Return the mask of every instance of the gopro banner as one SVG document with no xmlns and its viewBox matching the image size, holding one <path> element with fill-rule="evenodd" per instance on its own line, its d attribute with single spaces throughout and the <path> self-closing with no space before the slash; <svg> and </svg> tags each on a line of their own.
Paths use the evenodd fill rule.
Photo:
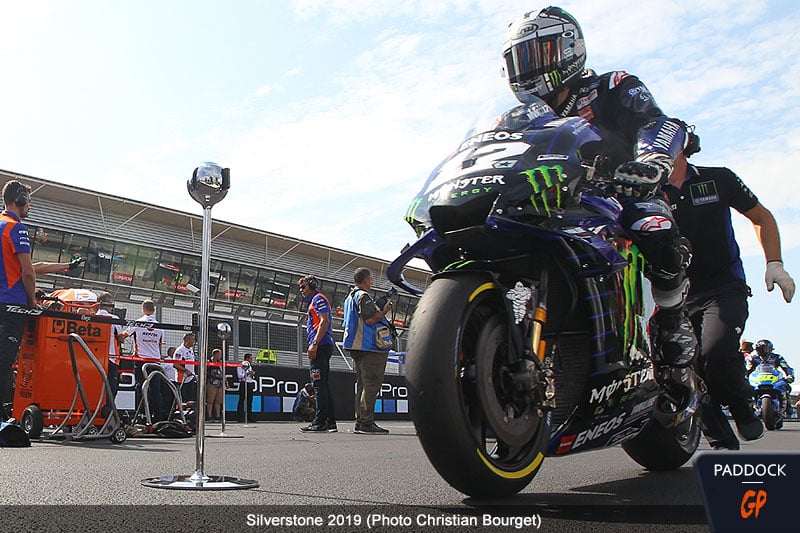
<svg viewBox="0 0 800 533">
<path fill-rule="evenodd" d="M 794 488 L 800 481 L 800 453 L 790 452 L 757 453 L 735 452 L 704 452 L 695 457 L 694 468 L 697 474 L 706 512 L 712 532 L 747 532 L 780 531 L 785 529 L 787 512 L 796 508 L 796 493 Z"/>
</svg>

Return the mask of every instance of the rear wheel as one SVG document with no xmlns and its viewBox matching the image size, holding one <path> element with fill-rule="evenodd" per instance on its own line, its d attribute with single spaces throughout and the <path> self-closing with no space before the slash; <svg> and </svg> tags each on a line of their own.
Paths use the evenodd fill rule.
<svg viewBox="0 0 800 533">
<path fill-rule="evenodd" d="M 512 377 L 520 369 L 508 363 L 508 326 L 501 292 L 498 286 L 481 276 L 465 275 L 451 279 L 441 278 L 434 281 L 419 303 L 411 330 L 407 358 L 407 380 L 414 422 L 422 445 L 430 461 L 443 478 L 459 491 L 477 498 L 497 498 L 515 494 L 525 487 L 537 473 L 543 461 L 543 451 L 549 437 L 549 428 L 542 418 L 532 393 L 521 389 Z"/>
<path fill-rule="evenodd" d="M 761 399 L 761 410 L 764 423 L 767 430 L 775 430 L 777 425 L 777 418 L 772 397 L 766 396 Z"/>
<path fill-rule="evenodd" d="M 29 405 L 22 413 L 20 424 L 23 431 L 27 434 L 30 439 L 38 439 L 41 435 L 43 428 L 43 416 L 40 408 L 36 405 Z"/>
<path fill-rule="evenodd" d="M 698 414 L 695 414 L 692 418 L 677 427 L 667 428 L 658 423 L 655 419 L 651 420 L 641 433 L 629 441 L 622 444 L 623 450 L 636 462 L 649 470 L 660 471 L 677 469 L 686 463 L 692 456 L 699 445 L 701 431 Z"/>
</svg>

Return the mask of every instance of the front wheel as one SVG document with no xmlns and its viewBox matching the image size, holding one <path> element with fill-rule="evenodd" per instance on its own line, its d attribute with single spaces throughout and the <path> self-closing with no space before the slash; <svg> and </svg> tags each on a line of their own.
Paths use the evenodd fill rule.
<svg viewBox="0 0 800 533">
<path fill-rule="evenodd" d="M 683 465 L 692 457 L 699 445 L 701 430 L 699 422 L 699 416 L 696 412 L 693 417 L 677 427 L 667 428 L 658 423 L 655 419 L 651 420 L 642 432 L 632 439 L 622 444 L 623 450 L 636 462 L 651 471 L 661 471 L 677 469 Z"/>
<path fill-rule="evenodd" d="M 761 410 L 764 423 L 767 430 L 775 430 L 777 426 L 777 418 L 772 397 L 764 396 L 761 400 Z"/>
<path fill-rule="evenodd" d="M 514 380 L 514 374 L 522 369 L 508 363 L 508 325 L 500 287 L 480 275 L 464 275 L 453 278 L 441 278 L 434 281 L 420 300 L 411 329 L 407 357 L 407 379 L 413 419 L 422 445 L 430 461 L 442 477 L 457 490 L 477 498 L 497 498 L 512 495 L 523 489 L 538 472 L 544 457 L 543 452 L 549 437 L 549 428 L 543 419 L 533 393 Z"/>
</svg>

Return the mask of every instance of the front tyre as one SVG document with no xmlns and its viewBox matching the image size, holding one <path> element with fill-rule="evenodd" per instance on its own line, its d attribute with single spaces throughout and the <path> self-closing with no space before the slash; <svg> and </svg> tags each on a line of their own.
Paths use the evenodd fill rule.
<svg viewBox="0 0 800 533">
<path fill-rule="evenodd" d="M 508 363 L 508 327 L 501 288 L 484 276 L 467 274 L 451 278 L 437 278 L 423 295 L 414 316 L 407 353 L 407 381 L 413 419 L 422 445 L 430 461 L 442 477 L 457 490 L 476 498 L 499 498 L 515 494 L 524 488 L 539 471 L 550 430 L 542 418 L 533 394 L 513 380 L 514 373 L 520 369 Z"/>
<path fill-rule="evenodd" d="M 777 426 L 777 418 L 772 397 L 764 396 L 761 400 L 761 411 L 764 424 L 767 430 L 775 430 Z"/>
</svg>

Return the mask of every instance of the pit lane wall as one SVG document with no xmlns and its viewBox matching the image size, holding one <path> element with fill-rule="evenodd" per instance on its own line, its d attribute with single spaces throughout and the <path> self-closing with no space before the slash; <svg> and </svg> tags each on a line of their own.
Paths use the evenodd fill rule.
<svg viewBox="0 0 800 533">
<path fill-rule="evenodd" d="M 254 364 L 256 389 L 252 399 L 253 418 L 257 421 L 292 421 L 292 407 L 298 392 L 306 383 L 311 381 L 308 368 L 285 367 L 263 364 Z M 375 406 L 376 420 L 410 420 L 408 394 L 404 375 L 386 375 Z M 354 420 L 355 392 L 355 372 L 331 371 L 329 379 L 334 401 L 336 419 L 341 421 Z M 226 367 L 226 374 L 230 387 L 226 393 L 226 410 L 229 419 L 235 417 L 239 399 L 239 384 L 236 380 L 236 367 Z M 117 400 L 118 409 L 133 409 L 133 392 L 132 375 L 128 374 L 129 379 L 122 379 Z"/>
</svg>

